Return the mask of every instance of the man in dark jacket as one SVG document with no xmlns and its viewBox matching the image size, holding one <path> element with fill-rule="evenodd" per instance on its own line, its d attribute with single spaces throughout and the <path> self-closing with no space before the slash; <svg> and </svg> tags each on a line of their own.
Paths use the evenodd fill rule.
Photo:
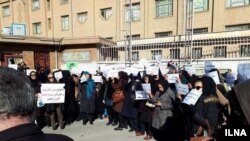
<svg viewBox="0 0 250 141">
<path fill-rule="evenodd" d="M 0 67 L 0 140 L 3 141 L 35 141 L 33 140 L 40 141 L 53 141 L 57 140 L 64 141 L 73 141 L 72 139 L 63 135 L 48 134 L 44 134 L 33 122 L 34 115 L 35 109 L 35 98 L 34 91 L 31 86 L 29 80 L 25 74 L 19 71 L 10 68 L 6 68 Z"/>
</svg>

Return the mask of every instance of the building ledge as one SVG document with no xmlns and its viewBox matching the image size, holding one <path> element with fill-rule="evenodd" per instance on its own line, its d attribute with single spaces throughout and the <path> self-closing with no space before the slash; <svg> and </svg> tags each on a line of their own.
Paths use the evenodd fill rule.
<svg viewBox="0 0 250 141">
<path fill-rule="evenodd" d="M 62 45 L 71 45 L 88 44 L 102 44 L 112 46 L 110 45 L 114 46 L 116 43 L 107 39 L 100 37 L 85 37 L 67 38 L 46 38 L 42 37 L 24 36 L 20 36 L 4 35 L 0 35 L 0 43 L 12 43 L 29 44 L 47 45 L 55 45 L 53 44 Z"/>
</svg>

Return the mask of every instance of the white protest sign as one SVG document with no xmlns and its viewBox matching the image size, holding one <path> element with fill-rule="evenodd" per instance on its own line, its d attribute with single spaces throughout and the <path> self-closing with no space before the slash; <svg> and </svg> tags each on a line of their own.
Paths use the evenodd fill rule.
<svg viewBox="0 0 250 141">
<path fill-rule="evenodd" d="M 81 75 L 81 70 L 75 67 L 73 67 L 70 71 L 71 75 L 74 75 L 72 74 L 79 76 Z"/>
<path fill-rule="evenodd" d="M 108 79 L 109 77 L 112 78 L 118 78 L 118 71 L 116 70 L 111 70 L 107 72 Z"/>
<path fill-rule="evenodd" d="M 234 82 L 236 79 L 236 74 L 231 73 L 227 73 L 226 78 L 226 82 L 231 85 L 235 83 Z"/>
<path fill-rule="evenodd" d="M 176 83 L 178 78 L 179 78 L 179 74 L 167 74 L 168 82 L 169 83 Z"/>
<path fill-rule="evenodd" d="M 94 76 L 91 78 L 95 81 L 93 82 L 98 82 L 103 83 L 103 81 L 102 76 Z"/>
<path fill-rule="evenodd" d="M 26 71 L 26 75 L 29 76 L 31 75 L 29 74 L 33 71 L 37 72 L 36 71 L 35 69 L 27 69 Z"/>
<path fill-rule="evenodd" d="M 83 82 L 87 81 L 87 79 L 85 75 L 82 75 L 81 79 L 80 77 L 80 83 L 84 83 Z"/>
<path fill-rule="evenodd" d="M 185 95 L 189 93 L 189 90 L 188 85 L 177 83 L 176 82 L 176 86 L 177 92 L 183 95 Z"/>
<path fill-rule="evenodd" d="M 250 79 L 250 72 L 249 74 L 250 70 L 249 72 L 250 68 L 250 63 L 246 64 L 239 64 L 238 67 L 238 73 L 240 78 L 240 82 L 245 81 L 249 79 Z"/>
<path fill-rule="evenodd" d="M 147 93 L 144 91 L 136 91 L 135 94 L 135 100 L 147 100 L 149 98 Z"/>
<path fill-rule="evenodd" d="M 219 76 L 217 71 L 214 71 L 212 72 L 207 73 L 207 76 L 211 77 L 214 81 L 216 84 L 216 85 L 221 83 L 220 82 Z"/>
<path fill-rule="evenodd" d="M 187 94 L 188 95 L 184 98 L 183 103 L 190 105 L 195 105 L 200 96 L 201 96 L 202 92 L 203 91 L 199 91 L 195 89 L 193 89 Z"/>
<path fill-rule="evenodd" d="M 196 74 L 196 70 L 195 67 L 194 67 L 190 65 L 186 66 L 185 65 L 185 69 L 189 74 L 193 75 L 191 74 Z"/>
<path fill-rule="evenodd" d="M 211 69 L 215 68 L 215 65 L 212 64 L 212 62 L 205 62 L 205 73 L 208 73 Z"/>
<path fill-rule="evenodd" d="M 146 93 L 151 93 L 151 85 L 149 84 L 144 84 L 146 83 L 142 84 L 143 91 L 148 92 Z"/>
<path fill-rule="evenodd" d="M 131 68 L 130 71 L 131 74 L 132 72 L 133 76 L 138 76 L 138 75 L 140 71 L 139 69 Z"/>
<path fill-rule="evenodd" d="M 65 99 L 65 91 L 64 86 L 66 85 L 61 83 L 55 84 L 56 83 L 52 84 L 42 84 L 41 89 L 41 95 L 42 103 L 64 103 Z"/>
<path fill-rule="evenodd" d="M 17 64 L 9 64 L 8 66 L 9 68 L 13 68 L 13 69 L 17 70 L 18 67 Z"/>
<path fill-rule="evenodd" d="M 58 82 L 62 77 L 63 79 L 63 76 L 62 71 L 57 71 L 59 72 L 55 72 L 54 75 L 54 76 Z"/>
<path fill-rule="evenodd" d="M 162 74 L 163 75 L 167 74 L 169 71 L 169 69 L 160 69 Z"/>
<path fill-rule="evenodd" d="M 157 67 L 150 67 L 146 69 L 146 74 L 151 75 L 159 75 L 159 68 Z"/>
</svg>

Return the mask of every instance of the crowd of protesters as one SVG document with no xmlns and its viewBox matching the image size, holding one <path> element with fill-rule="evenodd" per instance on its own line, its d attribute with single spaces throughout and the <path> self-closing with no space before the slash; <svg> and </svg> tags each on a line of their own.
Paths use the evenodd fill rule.
<svg viewBox="0 0 250 141">
<path fill-rule="evenodd" d="M 83 126 L 89 122 L 92 126 L 97 118 L 101 119 L 107 117 L 108 121 L 105 125 L 113 127 L 115 131 L 120 131 L 127 128 L 129 132 L 135 132 L 135 136 L 143 136 L 142 139 L 147 140 L 153 139 L 161 141 L 171 140 L 178 141 L 188 140 L 193 137 L 200 136 L 204 136 L 211 140 L 215 139 L 219 140 L 219 133 L 222 125 L 240 124 L 249 123 L 249 117 L 244 116 L 244 110 L 240 110 L 240 105 L 237 98 L 241 89 L 237 84 L 239 80 L 236 80 L 234 85 L 228 85 L 222 74 L 216 68 L 209 71 L 217 71 L 220 79 L 221 84 L 216 84 L 213 79 L 205 75 L 201 76 L 191 75 L 185 70 L 178 71 L 175 67 L 169 64 L 169 73 L 163 75 L 159 69 L 158 75 L 151 75 L 144 72 L 137 75 L 129 74 L 120 70 L 118 74 L 118 78 L 104 78 L 101 71 L 94 74 L 84 71 L 79 75 L 66 70 L 62 70 L 63 78 L 59 80 L 54 79 L 54 72 L 47 71 L 39 72 L 32 71 L 29 76 L 33 87 L 36 93 L 39 94 L 41 83 L 65 83 L 65 102 L 61 104 L 45 104 L 45 106 L 37 107 L 36 114 L 36 122 L 39 127 L 50 126 L 55 130 L 59 127 L 63 129 L 75 121 L 82 121 Z M 202 93 L 195 105 L 187 105 L 182 102 L 185 97 L 178 92 L 174 83 L 168 83 L 168 75 L 178 72 L 179 76 L 176 83 L 187 84 L 190 90 L 195 89 L 202 92 Z M 143 83 L 150 84 L 152 90 L 148 94 L 149 99 L 145 100 L 136 100 L 135 95 L 136 91 L 141 91 Z M 113 98 L 114 93 L 122 90 L 124 98 L 116 102 Z M 99 83 L 93 82 L 92 75 L 97 75 L 102 76 L 103 82 Z M 247 105 L 249 103 L 243 102 Z"/>
</svg>

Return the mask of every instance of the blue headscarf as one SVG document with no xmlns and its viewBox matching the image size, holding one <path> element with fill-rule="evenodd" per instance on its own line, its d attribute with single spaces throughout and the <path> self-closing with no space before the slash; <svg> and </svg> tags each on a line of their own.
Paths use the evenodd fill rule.
<svg viewBox="0 0 250 141">
<path fill-rule="evenodd" d="M 90 78 L 87 80 L 86 92 L 88 101 L 90 99 L 93 94 L 94 86 L 94 80 Z M 80 74 L 83 75 L 89 74 L 87 75 L 91 74 L 90 73 L 86 71 L 84 71 Z"/>
<path fill-rule="evenodd" d="M 87 81 L 87 99 L 89 100 L 93 94 L 94 84 L 94 80 L 89 78 Z"/>
</svg>

